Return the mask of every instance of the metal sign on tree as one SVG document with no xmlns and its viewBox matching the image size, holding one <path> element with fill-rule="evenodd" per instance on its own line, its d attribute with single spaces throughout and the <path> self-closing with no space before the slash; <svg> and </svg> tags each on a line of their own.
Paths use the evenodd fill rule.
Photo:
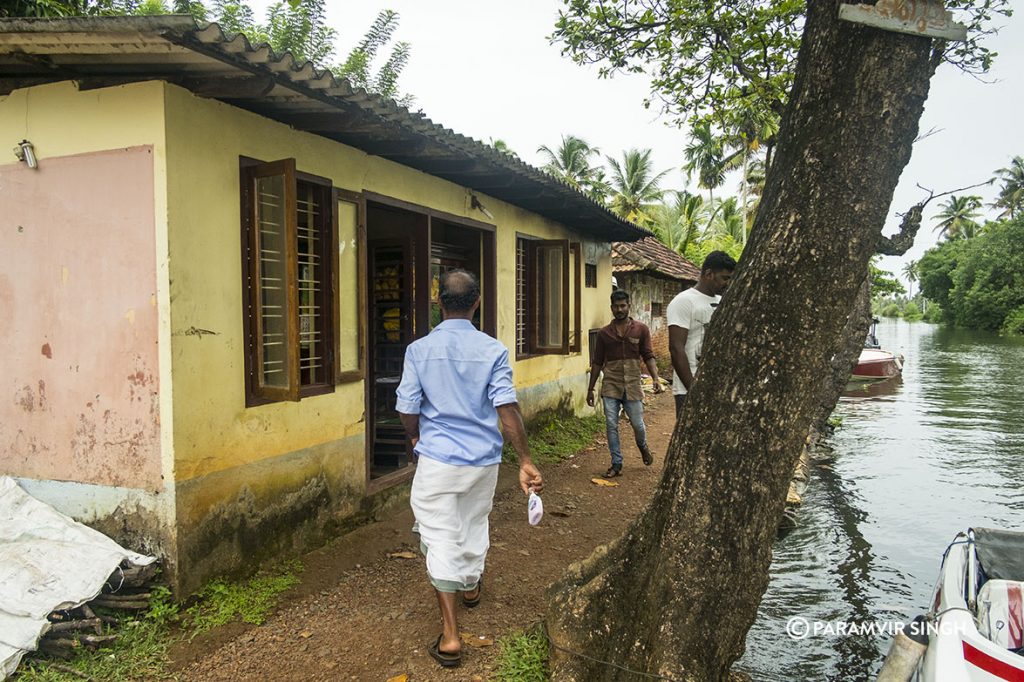
<svg viewBox="0 0 1024 682">
<path fill-rule="evenodd" d="M 967 35 L 967 27 L 953 21 L 951 13 L 946 10 L 938 0 L 880 0 L 875 4 L 841 4 L 839 14 L 840 19 L 891 31 L 948 40 L 965 40 Z"/>
</svg>

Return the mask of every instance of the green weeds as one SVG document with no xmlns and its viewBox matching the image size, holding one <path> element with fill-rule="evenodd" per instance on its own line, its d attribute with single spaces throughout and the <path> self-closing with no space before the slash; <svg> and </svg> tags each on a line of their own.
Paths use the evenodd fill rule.
<svg viewBox="0 0 1024 682">
<path fill-rule="evenodd" d="M 117 625 L 104 625 L 105 634 L 116 634 L 118 639 L 93 651 L 82 647 L 74 659 L 66 662 L 37 657 L 26 659 L 16 673 L 17 679 L 29 682 L 70 682 L 83 679 L 120 681 L 137 679 L 156 680 L 175 679 L 168 669 L 168 649 L 179 639 L 190 639 L 207 630 L 237 620 L 260 625 L 275 607 L 281 594 L 300 581 L 296 574 L 303 569 L 300 561 L 292 561 L 260 573 L 248 580 L 237 582 L 216 580 L 208 584 L 195 598 L 195 603 L 182 613 L 166 587 L 151 588 L 150 609 L 138 615 L 102 609 L 96 611 L 119 619 Z"/>
<path fill-rule="evenodd" d="M 547 664 L 549 653 L 548 641 L 540 626 L 530 631 L 505 636 L 499 640 L 500 651 L 494 678 L 500 682 L 544 682 L 548 681 Z"/>
<path fill-rule="evenodd" d="M 184 621 L 192 636 L 236 620 L 257 625 L 262 624 L 275 605 L 279 595 L 300 581 L 295 574 L 302 569 L 301 562 L 296 561 L 283 565 L 273 572 L 261 573 L 242 583 L 215 580 L 208 584 L 197 595 L 198 601 L 186 611 Z"/>
<path fill-rule="evenodd" d="M 552 413 L 532 421 L 527 428 L 528 442 L 534 462 L 538 464 L 550 464 L 562 461 L 590 444 L 597 433 L 604 429 L 604 418 L 602 414 L 592 414 L 582 417 L 561 413 Z M 516 462 L 514 450 L 510 444 L 506 444 L 503 457 L 506 462 Z"/>
</svg>

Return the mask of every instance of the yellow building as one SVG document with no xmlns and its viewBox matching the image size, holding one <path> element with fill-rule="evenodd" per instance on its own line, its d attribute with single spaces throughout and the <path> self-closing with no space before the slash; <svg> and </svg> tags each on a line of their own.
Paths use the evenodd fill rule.
<svg viewBox="0 0 1024 682">
<path fill-rule="evenodd" d="M 109 17 L 59 20 L 0 19 L 0 149 L 18 148 L 0 167 L 0 336 L 1 354 L 0 473 L 14 475 L 30 493 L 136 549 L 159 554 L 177 588 L 190 592 L 207 578 L 316 543 L 402 499 L 413 470 L 393 406 L 405 345 L 428 332 L 438 319 L 437 278 L 446 268 L 463 267 L 479 273 L 484 296 L 478 326 L 515 351 L 514 374 L 524 414 L 584 406 L 590 330 L 607 323 L 611 275 L 609 242 L 640 239 L 648 234 L 535 168 L 290 58 L 182 17 Z"/>
</svg>

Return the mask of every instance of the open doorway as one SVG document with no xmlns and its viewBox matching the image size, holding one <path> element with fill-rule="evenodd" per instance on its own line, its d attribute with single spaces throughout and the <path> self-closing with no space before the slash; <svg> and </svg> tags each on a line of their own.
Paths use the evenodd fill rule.
<svg viewBox="0 0 1024 682">
<path fill-rule="evenodd" d="M 366 404 L 367 424 L 367 473 L 371 491 L 406 480 L 412 473 L 412 455 L 395 407 L 406 347 L 413 341 L 429 333 L 441 320 L 439 288 L 441 274 L 459 267 L 476 273 L 481 280 L 482 305 L 473 321 L 477 328 L 494 336 L 496 331 L 494 234 L 492 226 L 468 225 L 459 219 L 383 198 L 367 201 L 367 341 L 368 367 Z"/>
</svg>

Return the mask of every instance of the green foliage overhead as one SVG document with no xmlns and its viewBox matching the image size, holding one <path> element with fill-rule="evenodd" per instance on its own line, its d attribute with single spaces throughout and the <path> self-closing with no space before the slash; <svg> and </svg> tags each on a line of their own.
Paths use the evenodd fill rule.
<svg viewBox="0 0 1024 682">
<path fill-rule="evenodd" d="M 299 2 L 276 2 L 269 7 L 267 14 L 267 23 L 257 31 L 256 42 L 267 42 L 277 53 L 290 52 L 298 62 L 309 61 L 319 64 L 325 64 L 333 55 L 337 32 L 326 25 L 326 13 L 325 0 L 303 0 Z"/>
<path fill-rule="evenodd" d="M 869 265 L 869 275 L 871 278 L 871 288 L 872 296 L 878 298 L 888 298 L 893 296 L 905 294 L 906 290 L 902 284 L 891 273 L 878 267 L 877 266 L 874 258 Z"/>
<path fill-rule="evenodd" d="M 652 95 L 674 116 L 724 124 L 723 114 L 749 101 L 778 115 L 791 84 L 804 10 L 803 0 L 777 0 L 736 3 L 717 0 L 672 0 L 629 0 L 613 3 L 590 0 L 566 0 L 552 38 L 563 45 L 563 52 L 581 64 L 600 64 L 600 72 L 604 77 L 617 71 L 646 72 L 651 78 Z"/>
<path fill-rule="evenodd" d="M 619 71 L 647 73 L 651 79 L 652 96 L 678 121 L 707 122 L 727 131 L 737 109 L 752 108 L 762 120 L 779 117 L 791 87 L 802 32 L 805 7 L 804 0 L 622 0 L 613 3 L 602 0 L 563 0 L 564 4 L 551 39 L 563 46 L 563 52 L 579 64 L 599 64 L 602 77 Z M 982 43 L 992 18 L 1011 15 L 1009 0 L 950 0 L 945 4 L 970 29 L 967 42 L 937 42 L 946 60 L 972 73 L 989 69 L 993 55 Z"/>
<path fill-rule="evenodd" d="M 337 32 L 326 23 L 326 0 L 279 0 L 268 7 L 266 23 L 260 23 L 246 0 L 208 0 L 209 8 L 200 0 L 0 0 L 0 16 L 58 17 L 73 16 L 190 14 L 198 21 L 216 21 L 228 35 L 242 33 L 254 44 L 266 43 L 278 54 L 289 52 L 298 62 L 309 61 L 324 67 L 332 60 L 335 52 Z M 374 74 L 373 69 L 378 52 L 389 45 L 399 22 L 399 14 L 390 10 L 382 10 L 363 38 L 349 53 L 344 62 L 330 68 L 336 75 L 349 79 L 353 85 L 397 101 L 404 106 L 412 106 L 413 96 L 400 94 L 397 80 L 409 61 L 411 48 L 409 43 L 400 41 L 393 44 L 389 56 Z"/>
<path fill-rule="evenodd" d="M 408 106 L 413 102 L 410 96 L 400 97 L 398 91 L 398 79 L 408 62 L 411 48 L 409 43 L 402 41 L 397 42 L 393 45 L 389 56 L 376 75 L 372 74 L 371 67 L 379 51 L 390 43 L 398 26 L 399 14 L 390 10 L 383 10 L 378 15 L 361 41 L 349 54 L 343 63 L 333 69 L 336 75 L 347 78 L 357 87 L 362 87 L 386 97 L 398 99 L 401 104 Z"/>
</svg>

